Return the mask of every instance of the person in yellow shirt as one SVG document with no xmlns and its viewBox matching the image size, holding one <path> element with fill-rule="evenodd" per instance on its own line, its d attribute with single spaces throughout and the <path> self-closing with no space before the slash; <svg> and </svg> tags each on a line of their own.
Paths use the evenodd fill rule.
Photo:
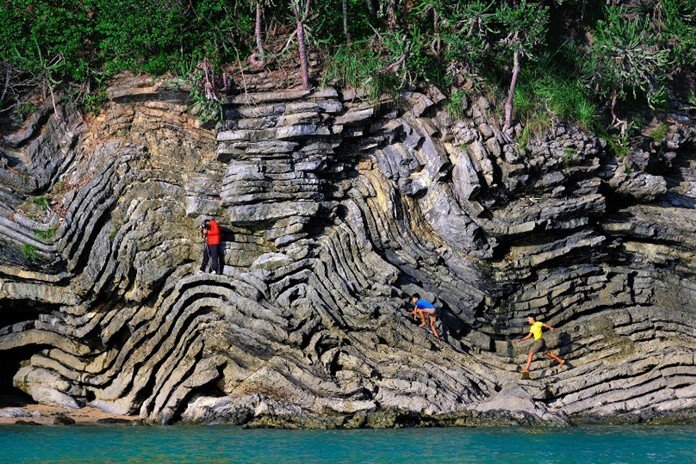
<svg viewBox="0 0 696 464">
<path fill-rule="evenodd" d="M 565 365 L 565 360 L 559 356 L 547 350 L 545 341 L 543 338 L 543 328 L 546 328 L 550 330 L 555 330 L 552 326 L 535 320 L 534 316 L 531 315 L 527 317 L 530 328 L 529 333 L 524 337 L 518 340 L 520 341 L 524 341 L 534 337 L 535 342 L 530 348 L 527 358 L 527 362 L 522 371 L 523 375 L 528 373 L 535 353 L 544 351 L 549 357 L 557 362 L 561 365 Z"/>
</svg>

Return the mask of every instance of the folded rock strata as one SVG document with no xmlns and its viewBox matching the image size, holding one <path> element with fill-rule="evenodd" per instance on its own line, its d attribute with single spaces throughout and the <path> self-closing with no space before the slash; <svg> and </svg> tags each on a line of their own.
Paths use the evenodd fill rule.
<svg viewBox="0 0 696 464">
<path fill-rule="evenodd" d="M 695 327 L 696 129 L 692 120 L 671 119 L 667 136 L 619 161 L 608 152 L 605 142 L 574 127 L 558 126 L 523 150 L 500 131 L 493 105 L 483 97 L 466 97 L 464 118 L 455 121 L 444 109 L 444 96 L 432 86 L 405 94 L 401 100 L 370 101 L 351 90 L 328 87 L 307 91 L 270 91 L 229 95 L 224 102 L 224 120 L 214 129 L 201 124 L 188 108 L 186 87 L 144 77 L 121 77 L 110 86 L 110 101 L 98 116 L 85 120 L 63 109 L 43 108 L 12 133 L 3 136 L 0 172 L 0 394 L 20 389 L 40 402 L 68 407 L 91 405 L 116 414 L 135 413 L 152 422 L 227 422 L 269 426 L 373 427 L 416 424 L 548 423 L 649 419 L 690 415 L 696 406 Z M 571 360 L 572 367 L 562 368 L 539 356 L 530 380 L 517 379 L 527 346 L 509 341 L 525 332 L 525 316 L 531 312 L 559 329 L 546 335 L 549 347 Z M 224 275 L 196 274 L 202 254 L 197 225 L 206 216 L 218 217 L 224 231 Z M 441 342 L 405 317 L 407 296 L 418 290 L 441 309 Z"/>
</svg>

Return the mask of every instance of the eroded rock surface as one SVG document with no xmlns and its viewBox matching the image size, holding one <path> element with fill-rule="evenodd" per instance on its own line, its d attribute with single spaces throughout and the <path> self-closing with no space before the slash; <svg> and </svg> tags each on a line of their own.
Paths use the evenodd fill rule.
<svg viewBox="0 0 696 464">
<path fill-rule="evenodd" d="M 693 121 L 669 118 L 665 140 L 650 140 L 620 161 L 609 154 L 605 142 L 576 128 L 560 126 L 522 150 L 500 132 L 493 106 L 484 98 L 466 97 L 466 117 L 454 121 L 443 108 L 444 95 L 432 87 L 408 93 L 401 101 L 369 101 L 352 90 L 274 91 L 243 93 L 226 97 L 223 122 L 216 128 L 204 127 L 187 108 L 187 90 L 172 82 L 122 77 L 110 89 L 111 100 L 99 116 L 88 119 L 47 107 L 3 139 L 0 172 L 0 336 L 3 393 L 20 388 L 38 402 L 69 407 L 88 405 L 116 414 L 138 414 L 149 421 L 229 422 L 264 426 L 371 427 L 418 424 L 543 423 L 561 425 L 587 420 L 645 420 L 669 415 L 688 416 L 696 406 L 695 318 L 696 132 Z M 525 316 L 531 312 L 559 329 L 547 335 L 548 345 L 571 361 L 573 367 L 561 368 L 540 357 L 533 365 L 532 380 L 521 381 L 516 371 L 528 346 L 510 342 L 526 330 Z M 202 216 L 217 216 L 224 229 L 224 275 L 195 274 L 202 253 L 197 228 Z M 406 297 L 416 290 L 441 307 L 442 342 L 404 317 Z"/>
</svg>

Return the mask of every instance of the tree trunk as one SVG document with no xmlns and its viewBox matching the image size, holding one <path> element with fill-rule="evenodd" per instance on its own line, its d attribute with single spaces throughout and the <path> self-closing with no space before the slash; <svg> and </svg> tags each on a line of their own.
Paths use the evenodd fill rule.
<svg viewBox="0 0 696 464">
<path fill-rule="evenodd" d="M 308 90 L 310 89 L 309 77 L 308 60 L 304 26 L 304 22 L 309 12 L 311 0 L 306 0 L 304 14 L 303 13 L 300 8 L 300 0 L 293 0 L 293 10 L 296 18 L 297 26 L 297 34 L 302 82 L 305 89 Z"/>
<path fill-rule="evenodd" d="M 10 84 L 12 75 L 12 70 L 8 64 L 3 63 L 4 66 L 6 66 L 5 73 L 5 82 L 3 88 L 2 94 L 0 96 L 0 110 L 2 110 L 2 107 L 4 103 L 5 97 L 9 88 L 10 88 Z"/>
<path fill-rule="evenodd" d="M 513 107 L 514 94 L 520 70 L 520 51 L 515 49 L 513 56 L 513 62 L 512 77 L 506 101 L 504 106 L 505 112 L 505 119 L 503 131 L 507 133 L 510 131 L 512 125 Z"/>
<path fill-rule="evenodd" d="M 297 32 L 299 49 L 301 72 L 302 80 L 304 88 L 308 91 L 310 89 L 307 51 L 305 42 L 305 38 L 304 25 L 303 21 L 297 21 Z"/>
<path fill-rule="evenodd" d="M 375 12 L 375 7 L 373 1 L 374 0 L 366 0 L 367 5 L 369 13 L 372 14 L 376 13 Z"/>
<path fill-rule="evenodd" d="M 351 41 L 348 29 L 348 7 L 347 0 L 343 0 L 342 2 L 343 24 L 344 36 L 345 34 L 346 42 L 349 46 L 351 42 Z"/>
<path fill-rule="evenodd" d="M 396 4 L 398 0 L 387 0 L 386 13 L 387 13 L 388 31 L 394 31 L 397 25 Z"/>
<path fill-rule="evenodd" d="M 260 60 L 264 61 L 265 57 L 264 43 L 263 34 L 263 11 L 262 0 L 257 0 L 256 5 L 256 13 L 255 34 L 257 49 Z"/>
<path fill-rule="evenodd" d="M 440 57 L 441 45 L 441 39 L 439 33 L 439 25 L 440 19 L 437 10 L 433 7 L 433 40 L 431 44 L 431 50 L 436 57 Z"/>
</svg>

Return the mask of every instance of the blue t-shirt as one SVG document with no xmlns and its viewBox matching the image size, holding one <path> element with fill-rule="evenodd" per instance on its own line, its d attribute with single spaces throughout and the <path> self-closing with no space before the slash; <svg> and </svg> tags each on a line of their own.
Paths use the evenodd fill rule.
<svg viewBox="0 0 696 464">
<path fill-rule="evenodd" d="M 421 309 L 435 309 L 435 307 L 432 303 L 427 300 L 423 299 L 419 299 L 416 303 L 416 308 Z"/>
</svg>

